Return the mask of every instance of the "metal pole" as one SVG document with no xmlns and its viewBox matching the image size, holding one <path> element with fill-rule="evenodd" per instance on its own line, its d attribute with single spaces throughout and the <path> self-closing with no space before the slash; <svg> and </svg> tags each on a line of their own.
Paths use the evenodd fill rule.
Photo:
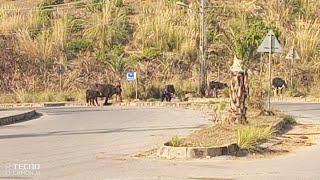
<svg viewBox="0 0 320 180">
<path fill-rule="evenodd" d="M 272 50 L 272 35 L 269 36 L 271 36 L 270 39 L 270 44 L 269 59 L 269 84 L 268 99 L 268 108 L 269 112 L 271 108 L 270 106 L 271 102 L 270 104 L 271 100 L 271 82 L 272 84 L 271 80 L 272 82 L 271 77 L 271 66 Z"/>
<path fill-rule="evenodd" d="M 295 52 L 294 46 L 293 48 L 293 52 L 291 60 L 291 65 L 290 76 L 290 80 L 291 88 L 293 88 L 293 67 L 295 56 L 294 58 Z"/>
<path fill-rule="evenodd" d="M 200 95 L 205 95 L 206 83 L 206 70 L 205 49 L 206 42 L 205 31 L 205 0 L 201 0 L 200 19 L 200 80 L 199 87 Z"/>
<path fill-rule="evenodd" d="M 263 91 L 262 83 L 262 79 L 263 65 L 263 55 L 264 54 L 260 53 L 260 65 L 259 80 L 259 96 L 261 99 L 262 101 L 263 97 L 263 92 L 262 89 Z"/>
<path fill-rule="evenodd" d="M 135 87 L 136 91 L 136 99 L 138 99 L 138 78 L 136 77 Z M 137 76 L 137 75 L 136 74 L 136 76 Z"/>
<path fill-rule="evenodd" d="M 294 61 L 292 57 L 291 62 L 291 69 L 290 76 L 291 86 L 293 89 L 293 61 Z"/>
<path fill-rule="evenodd" d="M 269 52 L 269 85 L 268 100 L 268 109 L 270 112 L 270 108 L 271 94 L 271 56 L 272 52 Z"/>
<path fill-rule="evenodd" d="M 59 73 L 59 79 L 60 83 L 59 81 L 60 90 L 60 94 L 62 91 L 62 73 Z"/>
</svg>

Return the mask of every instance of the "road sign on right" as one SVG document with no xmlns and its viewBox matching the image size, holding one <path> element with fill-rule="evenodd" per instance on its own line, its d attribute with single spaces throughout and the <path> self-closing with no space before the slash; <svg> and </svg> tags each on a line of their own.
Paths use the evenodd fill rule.
<svg viewBox="0 0 320 180">
<path fill-rule="evenodd" d="M 291 47 L 286 57 L 286 59 L 300 60 L 298 59 L 300 59 L 300 57 L 297 51 L 294 47 Z"/>
<path fill-rule="evenodd" d="M 270 30 L 264 39 L 261 45 L 258 47 L 257 52 L 261 52 L 278 53 L 282 53 L 283 51 L 283 49 L 280 44 L 277 38 L 272 30 Z"/>
</svg>

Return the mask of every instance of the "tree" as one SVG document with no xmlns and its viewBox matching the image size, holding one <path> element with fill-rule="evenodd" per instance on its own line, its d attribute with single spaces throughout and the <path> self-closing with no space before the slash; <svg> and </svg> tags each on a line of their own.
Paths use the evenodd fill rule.
<svg viewBox="0 0 320 180">
<path fill-rule="evenodd" d="M 246 100 L 248 96 L 248 90 L 249 90 L 247 77 L 248 78 L 247 74 L 243 68 L 242 61 L 238 59 L 235 56 L 233 63 L 230 74 L 231 79 L 230 80 L 230 97 L 229 118 L 227 119 L 228 123 L 245 124 L 247 123 L 247 119 L 246 115 L 247 109 L 246 104 Z"/>
</svg>

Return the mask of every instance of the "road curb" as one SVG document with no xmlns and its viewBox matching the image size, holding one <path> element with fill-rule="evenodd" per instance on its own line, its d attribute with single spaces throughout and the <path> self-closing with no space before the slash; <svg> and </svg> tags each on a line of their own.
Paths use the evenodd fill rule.
<svg viewBox="0 0 320 180">
<path fill-rule="evenodd" d="M 20 103 L 14 104 L 0 104 L 0 108 L 3 109 L 21 108 L 31 108 L 48 107 L 61 107 L 65 106 L 67 107 L 84 106 L 88 106 L 84 103 L 72 102 L 46 102 L 42 103 L 24 103 L 18 104 Z"/>
<path fill-rule="evenodd" d="M 238 155 L 238 151 L 240 154 L 242 149 L 241 149 L 239 145 L 236 143 L 232 143 L 227 145 L 211 147 L 177 147 L 169 146 L 168 143 L 164 143 L 157 151 L 157 156 L 161 158 L 170 159 L 193 159 L 210 158 L 218 156 L 229 155 Z M 280 135 L 288 129 L 289 129 L 291 124 L 288 120 L 282 119 L 271 127 L 276 133 L 276 135 Z"/>
<path fill-rule="evenodd" d="M 272 97 L 271 100 L 271 102 L 281 102 L 302 103 L 320 103 L 320 98 L 310 97 Z"/>
<path fill-rule="evenodd" d="M 35 110 L 31 110 L 33 111 L 30 111 L 18 114 L 5 117 L 0 118 L 0 126 L 1 126 L 17 123 L 30 120 L 37 116 L 38 115 L 39 115 Z"/>
<path fill-rule="evenodd" d="M 118 103 L 113 105 L 116 106 L 129 106 L 148 107 L 164 107 L 183 108 L 188 108 L 196 110 L 205 110 L 210 109 L 210 110 L 217 106 L 217 104 L 209 104 L 193 102 L 173 102 L 169 103 L 163 102 L 126 102 L 122 103 Z"/>
<path fill-rule="evenodd" d="M 157 152 L 157 156 L 168 159 L 189 159 L 210 158 L 218 156 L 227 155 L 235 155 L 240 149 L 236 142 L 231 144 L 222 146 L 212 147 L 177 147 L 169 146 L 165 145 L 159 148 Z"/>
</svg>

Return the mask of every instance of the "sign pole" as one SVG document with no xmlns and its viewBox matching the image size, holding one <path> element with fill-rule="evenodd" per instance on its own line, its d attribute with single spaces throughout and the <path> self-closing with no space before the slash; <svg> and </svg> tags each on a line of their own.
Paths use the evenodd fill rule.
<svg viewBox="0 0 320 180">
<path fill-rule="evenodd" d="M 135 80 L 136 99 L 138 99 L 138 78 L 136 77 L 136 80 Z M 137 75 L 136 75 L 137 76 Z"/>
<path fill-rule="evenodd" d="M 269 84 L 268 99 L 268 109 L 270 112 L 271 106 L 270 108 L 271 100 L 271 95 L 272 87 L 271 89 L 272 83 L 272 76 L 271 78 L 272 74 L 271 71 L 271 67 L 272 61 L 271 63 L 272 55 L 272 35 L 269 36 L 271 36 L 270 39 L 270 44 L 269 59 Z"/>
<path fill-rule="evenodd" d="M 271 60 L 272 56 L 271 58 L 272 54 L 270 49 L 269 56 L 269 84 L 268 99 L 268 109 L 270 112 L 270 106 L 271 102 L 270 104 L 271 98 L 271 85 L 272 87 L 271 83 L 272 84 L 271 80 L 272 82 L 271 77 Z M 270 47 L 271 49 L 271 46 Z"/>
<path fill-rule="evenodd" d="M 294 47 L 293 45 L 289 51 L 286 57 L 286 59 L 291 60 L 290 76 L 290 84 L 293 89 L 293 76 L 294 60 L 299 60 L 300 58 L 299 54 L 298 53 Z"/>
<path fill-rule="evenodd" d="M 59 82 L 60 80 L 59 84 L 60 90 L 60 94 L 62 91 L 62 73 L 59 73 Z"/>
<path fill-rule="evenodd" d="M 291 59 L 291 67 L 290 76 L 290 80 L 291 88 L 293 88 L 293 70 L 295 55 L 295 54 L 294 52 Z M 295 50 L 293 47 L 293 53 L 294 51 Z"/>
<path fill-rule="evenodd" d="M 269 84 L 268 96 L 268 100 L 267 104 L 268 108 L 268 111 L 270 111 L 271 107 L 270 108 L 271 100 L 272 82 L 272 69 L 271 71 L 272 65 L 272 53 L 279 53 L 283 52 L 283 50 L 280 44 L 272 30 L 269 30 L 268 34 L 267 35 L 264 39 L 261 45 L 258 47 L 257 52 L 265 53 L 269 53 L 269 73 L 268 71 L 269 77 Z"/>
</svg>

